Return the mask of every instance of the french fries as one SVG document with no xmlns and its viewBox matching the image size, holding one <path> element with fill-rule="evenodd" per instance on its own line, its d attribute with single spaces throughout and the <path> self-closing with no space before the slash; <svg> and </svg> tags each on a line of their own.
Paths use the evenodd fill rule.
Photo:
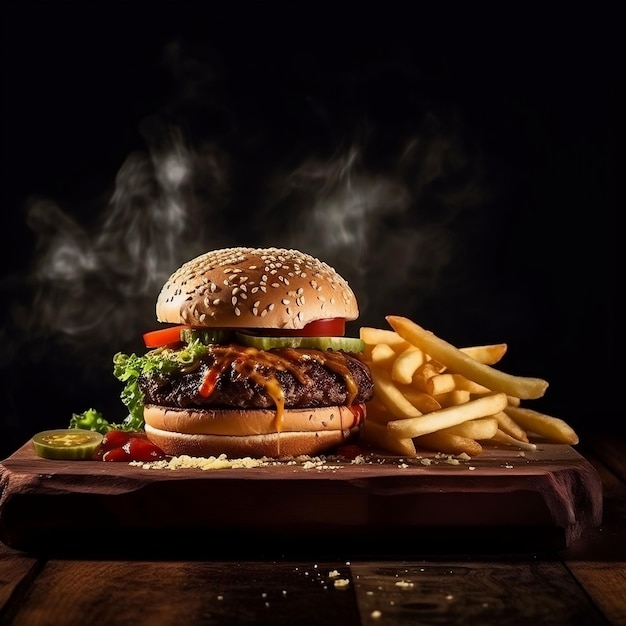
<svg viewBox="0 0 626 626">
<path fill-rule="evenodd" d="M 567 423 L 560 419 L 555 417 L 549 416 L 527 408 L 508 406 L 505 411 L 506 414 L 519 424 L 522 428 L 555 442 L 573 445 L 577 444 L 579 441 L 578 435 Z"/>
<path fill-rule="evenodd" d="M 419 448 L 456 455 L 464 453 L 471 457 L 482 453 L 484 445 L 506 445 L 529 451 L 536 450 L 537 445 L 529 440 L 529 433 L 551 442 L 573 445 L 578 443 L 578 436 L 570 426 L 562 420 L 521 406 L 523 401 L 542 397 L 548 386 L 547 381 L 537 378 L 514 376 L 493 367 L 503 358 L 507 350 L 506 343 L 458 348 L 405 317 L 391 315 L 386 318 L 392 330 L 362 327 L 359 335 L 365 344 L 364 360 L 370 368 L 374 382 L 374 398 L 369 404 L 362 437 L 375 448 L 404 456 L 416 456 Z"/>
<path fill-rule="evenodd" d="M 536 378 L 527 378 L 510 375 L 478 361 L 466 353 L 428 331 L 409 319 L 391 315 L 386 318 L 389 323 L 402 338 L 444 364 L 447 368 L 495 391 L 502 392 L 523 399 L 533 399 L 542 397 L 547 389 L 548 383 L 544 380 Z"/>
<path fill-rule="evenodd" d="M 417 417 L 391 420 L 387 423 L 387 427 L 401 437 L 416 437 L 461 424 L 465 422 L 494 414 L 506 408 L 506 394 L 498 393 L 467 402 L 463 404 L 455 405 L 427 414 L 423 414 Z"/>
</svg>

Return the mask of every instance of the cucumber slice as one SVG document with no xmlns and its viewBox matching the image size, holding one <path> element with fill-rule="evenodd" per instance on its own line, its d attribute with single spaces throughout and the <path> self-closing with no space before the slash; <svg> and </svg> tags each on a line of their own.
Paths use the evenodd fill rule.
<svg viewBox="0 0 626 626">
<path fill-rule="evenodd" d="M 346 337 L 308 337 L 290 336 L 286 337 L 264 336 L 253 335 L 243 332 L 237 332 L 237 340 L 244 345 L 251 346 L 263 350 L 268 350 L 274 348 L 305 348 L 325 350 L 330 349 L 356 353 L 364 351 L 364 343 L 361 339 Z"/>
<path fill-rule="evenodd" d="M 91 460 L 102 442 L 103 435 L 98 432 L 75 428 L 68 429 L 56 429 L 39 432 L 32 437 L 33 446 L 37 455 L 44 458 L 62 460 Z"/>
<path fill-rule="evenodd" d="M 183 342 L 190 343 L 195 340 L 199 340 L 203 344 L 207 345 L 214 344 L 221 344 L 228 343 L 232 338 L 232 333 L 231 331 L 219 328 L 208 328 L 204 329 L 192 328 L 182 328 L 180 337 Z"/>
</svg>

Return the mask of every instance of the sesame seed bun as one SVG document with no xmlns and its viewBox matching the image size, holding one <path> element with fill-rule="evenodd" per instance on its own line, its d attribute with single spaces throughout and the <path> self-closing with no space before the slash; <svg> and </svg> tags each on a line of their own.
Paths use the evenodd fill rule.
<svg viewBox="0 0 626 626">
<path fill-rule="evenodd" d="M 235 247 L 211 251 L 187 262 L 174 272 L 163 287 L 156 304 L 156 313 L 158 321 L 197 326 L 243 328 L 266 328 L 296 330 L 313 321 L 330 318 L 357 319 L 359 312 L 355 295 L 345 279 L 330 266 L 314 257 L 296 250 L 273 248 Z"/>
</svg>

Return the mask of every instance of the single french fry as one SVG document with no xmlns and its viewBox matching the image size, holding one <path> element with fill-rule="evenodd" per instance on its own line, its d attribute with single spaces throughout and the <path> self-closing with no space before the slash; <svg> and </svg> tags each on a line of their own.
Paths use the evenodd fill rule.
<svg viewBox="0 0 626 626">
<path fill-rule="evenodd" d="M 375 397 L 379 399 L 396 419 L 412 418 L 422 415 L 420 411 L 409 402 L 403 395 L 391 378 L 390 374 L 386 371 L 375 366 L 370 366 L 371 373 L 374 383 L 374 391 Z"/>
<path fill-rule="evenodd" d="M 547 415 L 527 408 L 509 406 L 506 407 L 505 412 L 523 428 L 528 431 L 543 437 L 555 443 L 560 443 L 574 445 L 579 442 L 579 437 L 572 427 L 562 419 Z"/>
<path fill-rule="evenodd" d="M 422 413 L 428 413 L 437 410 L 441 408 L 441 404 L 432 396 L 415 388 L 413 385 L 398 385 L 398 387 L 407 400 L 412 404 Z"/>
<path fill-rule="evenodd" d="M 425 357 L 423 352 L 418 348 L 411 346 L 398 355 L 393 364 L 391 370 L 391 376 L 394 381 L 403 384 L 410 384 L 416 371 L 425 361 Z"/>
<path fill-rule="evenodd" d="M 463 404 L 470 400 L 470 393 L 465 390 L 460 390 L 454 389 L 454 390 L 440 394 L 434 396 L 435 400 L 439 403 L 441 407 L 446 407 Z"/>
<path fill-rule="evenodd" d="M 389 344 L 380 343 L 382 344 L 377 344 L 372 347 L 370 357 L 372 363 L 377 366 L 386 369 L 390 369 L 397 358 L 397 354 Z"/>
<path fill-rule="evenodd" d="M 507 351 L 507 344 L 505 343 L 480 346 L 464 347 L 459 349 L 475 360 L 487 365 L 493 365 L 501 360 Z"/>
<path fill-rule="evenodd" d="M 478 395 L 482 395 L 493 392 L 492 390 L 471 380 L 464 376 L 460 374 L 451 374 L 454 380 L 456 389 L 465 390 L 471 394 Z"/>
<path fill-rule="evenodd" d="M 480 455 L 482 451 L 482 446 L 476 440 L 442 431 L 438 431 L 423 435 L 415 439 L 415 444 L 417 448 L 423 447 L 436 452 L 442 452 L 448 454 L 458 455 L 464 453 L 471 457 Z"/>
<path fill-rule="evenodd" d="M 426 378 L 425 384 L 426 388 L 425 391 L 431 395 L 435 396 L 436 395 L 453 391 L 456 387 L 455 379 L 452 374 L 438 374 L 427 379 Z"/>
<path fill-rule="evenodd" d="M 528 442 L 528 437 L 525 430 L 507 414 L 503 410 L 492 416 L 497 420 L 499 429 L 516 440 Z"/>
<path fill-rule="evenodd" d="M 409 457 L 415 457 L 417 453 L 412 439 L 397 437 L 386 428 L 386 426 L 377 422 L 369 421 L 369 414 L 361 430 L 361 437 L 373 447 L 378 449 L 387 451 L 399 455 Z"/>
<path fill-rule="evenodd" d="M 493 368 L 474 359 L 466 353 L 405 317 L 391 315 L 386 317 L 387 321 L 400 336 L 413 345 L 418 347 L 452 371 L 463 375 L 472 380 L 493 390 L 524 399 L 542 398 L 549 384 L 544 379 L 516 376 L 512 375 Z"/>
<path fill-rule="evenodd" d="M 468 438 L 478 440 L 488 440 L 495 436 L 498 430 L 498 424 L 496 420 L 492 418 L 478 418 L 480 419 L 471 420 L 455 426 L 448 428 L 440 432 L 446 432 Z"/>
<path fill-rule="evenodd" d="M 382 329 L 371 327 L 360 327 L 360 339 L 369 345 L 386 344 L 397 349 L 404 349 L 408 346 L 408 342 L 392 330 Z"/>
<path fill-rule="evenodd" d="M 520 398 L 508 395 L 508 402 L 510 406 L 512 406 L 516 407 L 520 406 L 521 402 Z"/>
<path fill-rule="evenodd" d="M 525 450 L 531 451 L 535 451 L 537 448 L 536 444 L 524 440 L 520 440 L 511 436 L 507 433 L 500 429 L 498 429 L 496 433 L 488 440 L 494 442 L 501 443 L 512 446 L 518 447 Z"/>
<path fill-rule="evenodd" d="M 462 404 L 445 408 L 423 415 L 388 421 L 387 427 L 402 437 L 415 437 L 453 426 L 477 418 L 490 416 L 504 409 L 507 402 L 505 393 L 499 393 L 478 398 Z"/>
</svg>

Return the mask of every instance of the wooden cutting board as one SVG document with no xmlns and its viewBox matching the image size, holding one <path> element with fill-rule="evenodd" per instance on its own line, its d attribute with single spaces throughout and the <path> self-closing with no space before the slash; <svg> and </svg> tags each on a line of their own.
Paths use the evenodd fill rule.
<svg viewBox="0 0 626 626">
<path fill-rule="evenodd" d="M 12 548 L 36 552 L 58 553 L 103 551 L 108 553 L 146 550 L 150 554 L 167 556 L 191 550 L 199 555 L 260 554 L 312 552 L 320 556 L 324 550 L 339 550 L 388 556 L 438 552 L 530 551 L 565 548 L 582 536 L 586 529 L 602 523 L 602 491 L 600 479 L 593 466 L 570 446 L 539 443 L 537 451 L 525 452 L 508 448 L 486 448 L 482 456 L 460 461 L 431 455 L 409 461 L 391 457 L 376 457 L 373 461 L 357 464 L 330 458 L 324 463 L 283 463 L 251 468 L 209 470 L 193 469 L 146 469 L 122 463 L 91 461 L 55 461 L 37 458 L 29 442 L 0 464 L 0 540 Z"/>
</svg>

